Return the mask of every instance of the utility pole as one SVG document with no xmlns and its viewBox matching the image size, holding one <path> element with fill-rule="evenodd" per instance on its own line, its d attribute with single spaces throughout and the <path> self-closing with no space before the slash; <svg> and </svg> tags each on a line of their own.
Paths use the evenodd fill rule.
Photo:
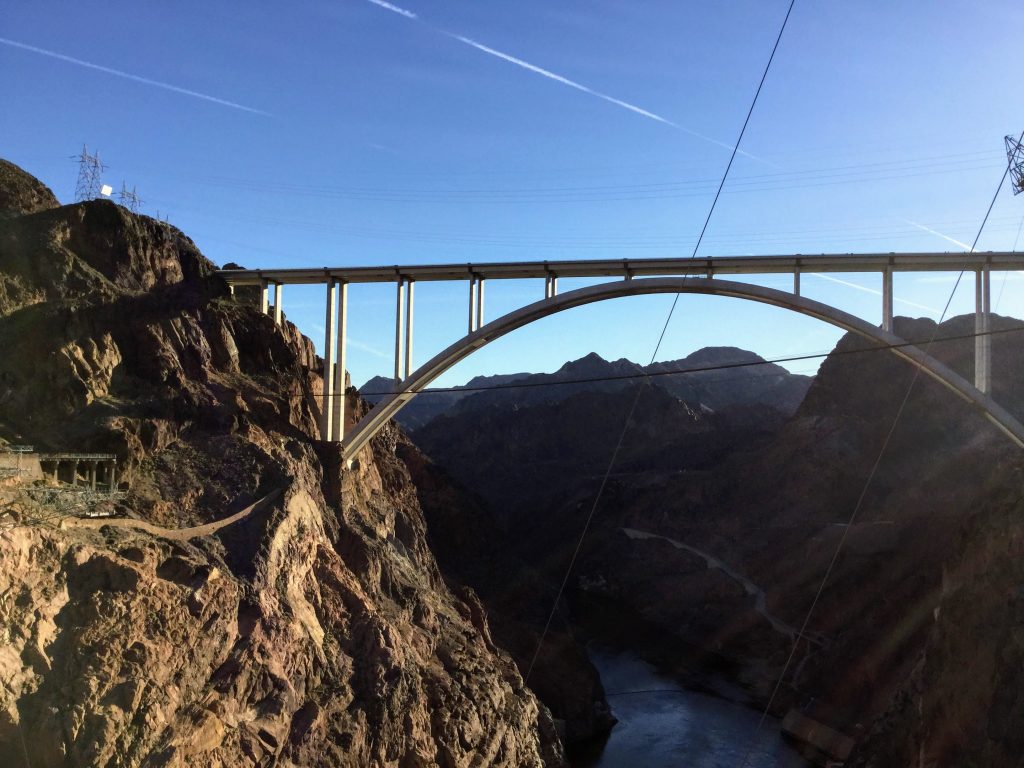
<svg viewBox="0 0 1024 768">
<path fill-rule="evenodd" d="M 142 201 L 138 196 L 134 185 L 131 191 L 128 191 L 125 181 L 122 181 L 121 191 L 118 193 L 119 203 L 133 213 L 138 213 Z"/>
<path fill-rule="evenodd" d="M 79 164 L 79 171 L 76 186 L 76 203 L 94 199 L 101 195 L 102 183 L 102 173 L 105 168 L 99 158 L 98 151 L 91 155 L 88 152 L 87 147 L 83 144 L 82 153 L 77 157 Z"/>
<path fill-rule="evenodd" d="M 1024 191 L 1024 146 L 1021 141 L 1011 136 L 1005 136 L 1005 142 L 1012 185 L 1014 196 Z"/>
</svg>

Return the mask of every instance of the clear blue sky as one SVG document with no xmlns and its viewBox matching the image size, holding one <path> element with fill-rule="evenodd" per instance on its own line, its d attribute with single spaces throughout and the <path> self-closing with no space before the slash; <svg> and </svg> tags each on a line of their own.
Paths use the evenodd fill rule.
<svg viewBox="0 0 1024 768">
<path fill-rule="evenodd" d="M 0 18 L 0 153 L 45 180 L 64 202 L 73 198 L 76 166 L 69 158 L 87 142 L 109 166 L 105 181 L 137 186 L 145 213 L 167 215 L 217 263 L 236 261 L 250 267 L 689 255 L 785 12 L 786 0 L 719 2 L 396 2 L 392 10 L 366 0 L 277 4 L 75 2 L 56 4 L 5 0 Z M 1019 74 L 1024 5 L 1017 0 L 907 2 L 799 0 L 700 254 L 962 250 L 954 241 L 971 242 L 1004 166 L 1003 135 L 1024 130 Z M 648 361 L 671 298 L 649 297 L 586 307 L 517 332 L 462 363 L 445 381 L 454 384 L 478 373 L 550 369 L 589 352 Z M 734 300 L 684 297 L 658 357 L 672 360 L 709 343 L 748 347 L 768 357 L 827 351 L 839 336 L 831 327 L 795 315 Z M 392 369 L 393 299 L 390 287 L 352 287 L 350 368 L 356 383 Z M 422 284 L 417 287 L 417 365 L 465 331 L 464 285 Z M 875 276 L 832 275 L 851 284 L 806 276 L 803 293 L 878 321 L 880 310 Z M 944 305 L 956 275 L 898 276 L 896 312 L 921 317 Z M 1024 200 L 1006 190 L 997 202 L 978 248 L 1011 249 L 1024 216 Z M 284 309 L 319 345 L 322 332 L 322 289 L 286 289 Z M 541 283 L 488 283 L 488 318 L 542 296 Z M 1024 316 L 1024 274 L 994 280 L 999 313 Z M 968 280 L 952 306 L 954 313 L 971 310 L 973 284 Z M 784 278 L 765 278 L 765 285 L 788 286 Z"/>
</svg>

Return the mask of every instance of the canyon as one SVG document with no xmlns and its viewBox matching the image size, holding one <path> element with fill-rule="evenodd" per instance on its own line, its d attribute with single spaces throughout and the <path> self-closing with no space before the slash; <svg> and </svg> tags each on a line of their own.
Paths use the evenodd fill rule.
<svg viewBox="0 0 1024 768">
<path fill-rule="evenodd" d="M 421 395 L 348 469 L 337 445 L 318 441 L 318 400 L 325 364 L 290 321 L 278 326 L 242 293 L 233 297 L 191 240 L 174 227 L 101 200 L 62 206 L 42 183 L 8 162 L 0 166 L 0 444 L 115 454 L 122 473 L 112 505 L 121 524 L 46 522 L 18 484 L 3 480 L 0 531 L 0 762 L 5 765 L 560 766 L 614 727 L 614 711 L 586 648 L 591 640 L 634 654 L 680 684 L 784 715 L 793 709 L 855 739 L 850 766 L 1016 765 L 1021 750 L 1017 700 L 1024 687 L 1022 457 L 996 430 L 932 382 L 920 379 L 905 362 L 844 337 L 811 380 L 736 348 L 710 348 L 647 368 L 590 355 L 551 373 L 485 377 L 456 392 Z M 1024 323 L 994 316 L 993 398 L 1019 416 L 1024 414 Z M 929 351 L 964 376 L 972 374 L 972 317 L 942 323 L 897 317 L 896 333 L 912 340 L 956 336 Z M 346 392 L 351 419 L 358 419 L 390 384 L 381 380 Z M 593 503 L 623 424 L 632 420 L 598 506 Z"/>
</svg>

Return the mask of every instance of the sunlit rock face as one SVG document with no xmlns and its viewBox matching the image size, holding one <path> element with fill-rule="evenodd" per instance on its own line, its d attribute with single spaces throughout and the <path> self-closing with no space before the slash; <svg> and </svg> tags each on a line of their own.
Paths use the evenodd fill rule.
<svg viewBox="0 0 1024 768">
<path fill-rule="evenodd" d="M 426 524 L 406 466 L 394 454 L 407 440 L 392 426 L 380 433 L 352 472 L 342 472 L 338 453 L 315 445 L 322 367 L 308 338 L 233 299 L 189 239 L 172 228 L 101 201 L 65 207 L 36 206 L 0 223 L 0 438 L 48 450 L 107 451 L 117 454 L 125 495 L 115 503 L 123 516 L 167 529 L 153 534 L 120 523 L 91 528 L 42 524 L 19 507 L 0 532 L 0 766 L 241 766 L 246 765 L 561 766 L 561 745 L 551 716 L 526 687 L 514 663 L 490 638 L 485 612 L 471 590 L 450 591 L 426 542 Z M 250 505 L 251 513 L 224 529 L 180 533 L 182 527 L 209 525 Z"/>
</svg>

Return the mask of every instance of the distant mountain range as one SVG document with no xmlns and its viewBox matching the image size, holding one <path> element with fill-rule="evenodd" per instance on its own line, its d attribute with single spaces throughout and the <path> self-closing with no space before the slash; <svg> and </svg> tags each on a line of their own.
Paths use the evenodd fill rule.
<svg viewBox="0 0 1024 768">
<path fill-rule="evenodd" d="M 655 363 L 646 367 L 625 359 L 608 361 L 593 353 L 567 363 L 554 373 L 517 373 L 475 377 L 463 386 L 425 391 L 415 398 L 397 414 L 395 421 L 413 433 L 441 415 L 458 408 L 459 412 L 513 403 L 522 406 L 558 403 L 582 392 L 614 392 L 633 385 L 646 373 L 651 374 L 650 382 L 697 410 L 716 412 L 740 407 L 767 406 L 783 417 L 791 416 L 802 401 L 812 381 L 811 377 L 791 373 L 751 352 L 734 347 L 705 347 L 682 359 Z M 377 403 L 396 388 L 393 379 L 377 376 L 366 382 L 359 392 L 370 403 Z"/>
</svg>

